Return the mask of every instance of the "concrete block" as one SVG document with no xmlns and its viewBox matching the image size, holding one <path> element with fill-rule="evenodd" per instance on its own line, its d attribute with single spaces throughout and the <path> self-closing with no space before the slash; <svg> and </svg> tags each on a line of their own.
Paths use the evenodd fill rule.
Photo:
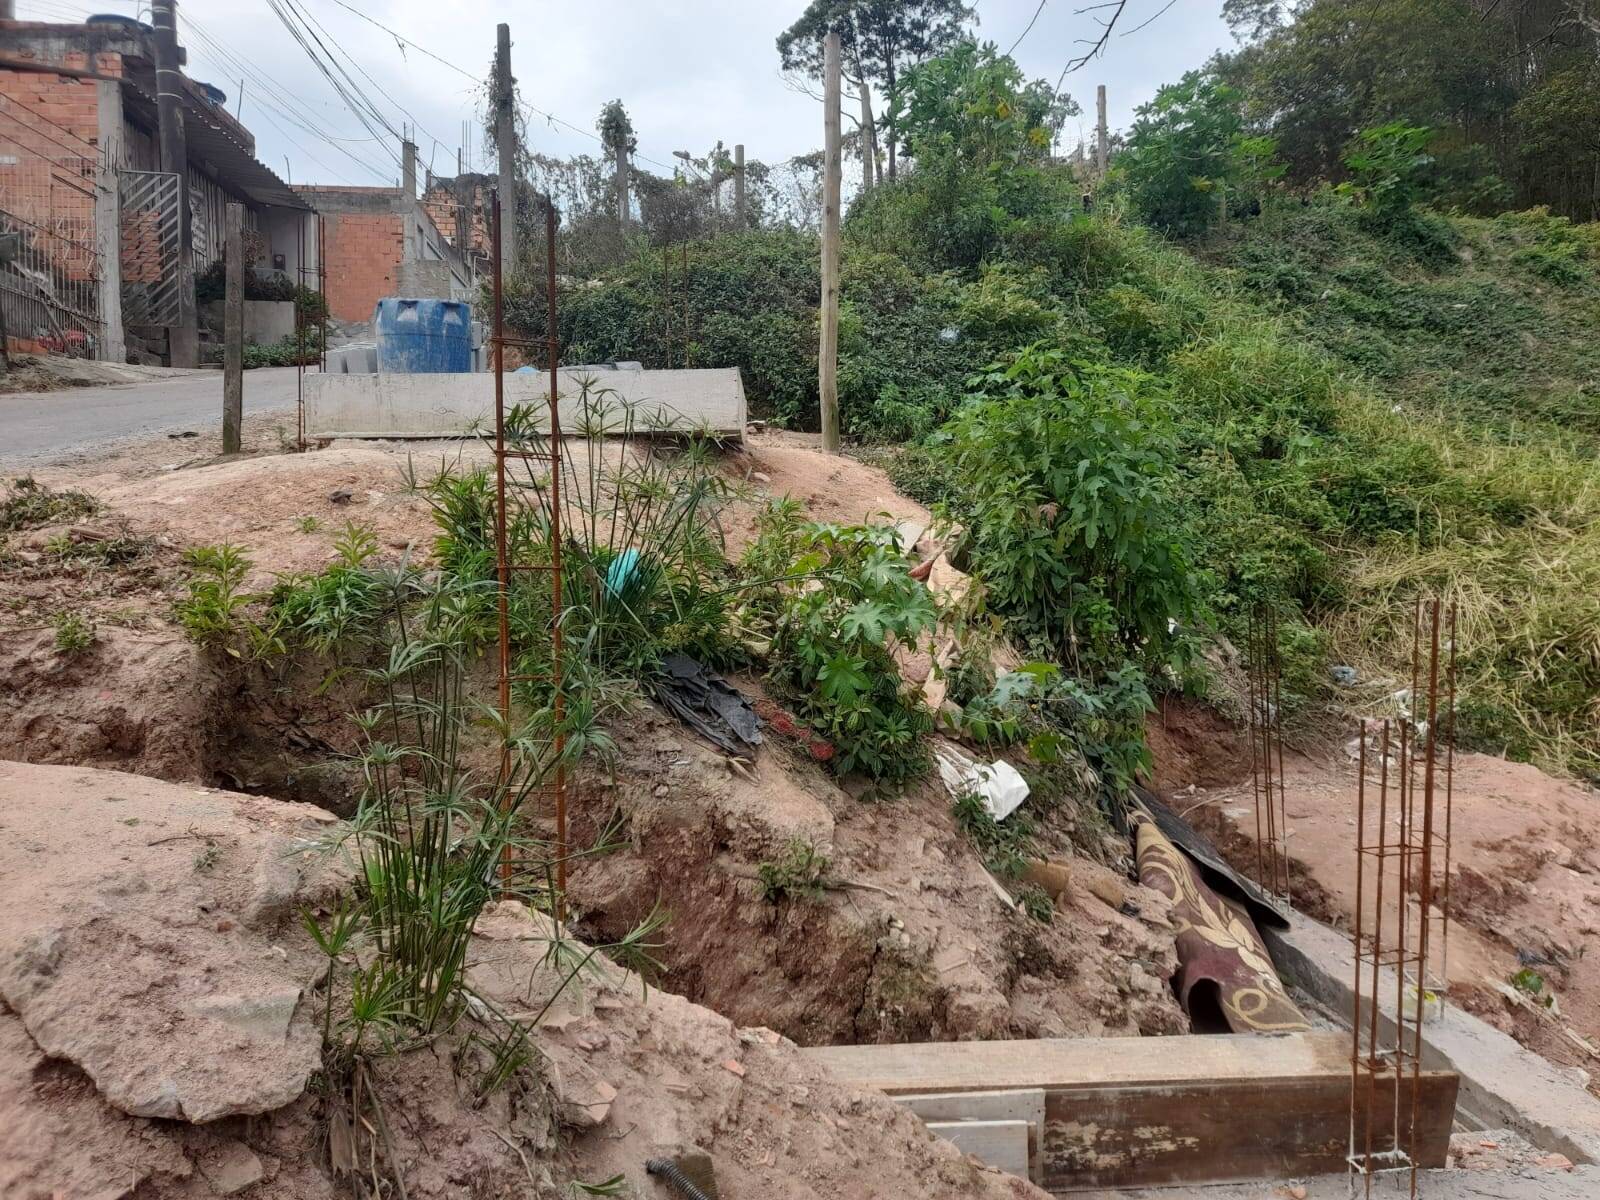
<svg viewBox="0 0 1600 1200">
<path fill-rule="evenodd" d="M 1438 1018 L 1423 1023 L 1423 1067 L 1457 1072 L 1461 1078 L 1457 1114 L 1476 1123 L 1477 1128 L 1510 1128 L 1543 1149 L 1560 1152 L 1576 1163 L 1600 1163 L 1600 1101 L 1550 1062 L 1455 1005 L 1447 1005 Z M 1265 941 L 1281 976 L 1345 1019 L 1353 1010 L 1354 957 L 1348 937 L 1296 913 L 1288 930 L 1263 929 Z M 1378 995 L 1391 998 L 1397 993 L 1394 973 L 1386 968 L 1380 972 Z M 1380 1014 L 1381 1037 L 1393 1040 L 1393 1020 L 1386 1014 Z"/>
<path fill-rule="evenodd" d="M 307 376 L 305 383 L 307 435 L 315 437 L 433 438 L 462 436 L 493 427 L 494 379 L 490 372 L 416 375 L 336 373 L 330 352 L 330 373 Z M 580 396 L 586 380 L 590 388 L 590 411 L 603 410 L 606 429 L 620 432 L 625 406 L 632 406 L 636 433 L 700 430 L 716 436 L 742 441 L 747 416 L 746 401 L 738 368 L 620 371 L 570 366 L 559 371 L 559 408 L 563 430 L 578 431 L 585 412 Z M 534 430 L 548 430 L 548 376 L 542 372 L 508 372 L 503 379 L 506 406 L 527 405 Z"/>
</svg>

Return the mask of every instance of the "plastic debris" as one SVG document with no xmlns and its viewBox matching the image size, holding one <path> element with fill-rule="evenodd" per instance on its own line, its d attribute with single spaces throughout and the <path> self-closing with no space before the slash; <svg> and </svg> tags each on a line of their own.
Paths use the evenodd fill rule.
<svg viewBox="0 0 1600 1200">
<path fill-rule="evenodd" d="M 1029 795 L 1029 785 L 1019 772 L 1007 762 L 999 760 L 986 765 L 977 762 L 946 742 L 935 748 L 941 777 L 952 796 L 958 798 L 967 795 L 977 795 L 983 802 L 987 811 L 997 821 L 1003 820 L 1018 808 Z"/>
<path fill-rule="evenodd" d="M 661 673 L 652 683 L 653 696 L 669 712 L 730 755 L 741 756 L 762 743 L 761 721 L 744 696 L 713 671 L 682 654 L 669 654 L 661 662 Z"/>
<path fill-rule="evenodd" d="M 1358 679 L 1358 673 L 1356 667 L 1345 665 L 1334 665 L 1329 668 L 1330 674 L 1336 684 L 1345 687 L 1354 686 Z"/>
</svg>

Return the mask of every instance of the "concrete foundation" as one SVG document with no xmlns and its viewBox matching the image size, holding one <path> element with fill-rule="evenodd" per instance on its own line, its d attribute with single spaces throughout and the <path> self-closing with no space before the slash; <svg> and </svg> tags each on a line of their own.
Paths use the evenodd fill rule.
<svg viewBox="0 0 1600 1200">
<path fill-rule="evenodd" d="M 305 379 L 306 429 L 310 437 L 439 438 L 493 431 L 495 381 L 492 373 L 428 374 L 335 374 L 311 375 Z M 633 406 L 635 432 L 698 432 L 742 442 L 748 412 L 738 369 L 626 371 L 571 366 L 560 371 L 560 411 L 563 430 L 577 434 L 584 422 L 583 386 L 588 380 L 590 413 L 603 408 L 606 430 L 620 433 L 623 406 Z M 541 372 L 512 372 L 504 376 L 505 407 L 528 406 L 531 429 L 548 429 L 548 376 Z"/>
<path fill-rule="evenodd" d="M 1450 1070 L 1460 1074 L 1458 1117 L 1481 1128 L 1504 1128 L 1516 1131 L 1540 1148 L 1564 1154 L 1575 1163 L 1600 1163 L 1600 1103 L 1571 1076 L 1502 1033 L 1456 1006 L 1447 1005 L 1441 1016 L 1423 1024 L 1423 1063 L 1426 1068 Z M 1295 913 L 1289 930 L 1262 930 L 1282 979 L 1301 988 L 1336 1014 L 1352 1012 L 1354 960 L 1348 937 Z M 1391 997 L 1397 993 L 1393 971 L 1380 971 L 1379 995 Z M 1383 1017 L 1383 1037 L 1393 1039 L 1393 1021 Z"/>
</svg>

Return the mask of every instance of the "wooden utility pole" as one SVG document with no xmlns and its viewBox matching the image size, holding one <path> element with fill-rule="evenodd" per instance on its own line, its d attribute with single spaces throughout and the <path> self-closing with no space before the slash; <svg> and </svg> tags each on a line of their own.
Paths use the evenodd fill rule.
<svg viewBox="0 0 1600 1200">
<path fill-rule="evenodd" d="M 736 144 L 734 148 L 734 168 L 736 228 L 741 231 L 747 228 L 746 195 L 746 179 L 744 149 L 743 144 Z"/>
<path fill-rule="evenodd" d="M 198 324 L 194 283 L 192 217 L 190 207 L 186 140 L 181 109 L 183 85 L 176 31 L 176 0 L 151 0 L 151 22 L 154 32 L 155 70 L 160 170 L 178 176 L 179 240 L 177 274 L 177 324 L 168 327 L 169 366 L 198 367 Z"/>
<path fill-rule="evenodd" d="M 627 232 L 630 217 L 629 192 L 629 168 L 627 147 L 624 139 L 615 147 L 615 169 L 618 198 L 618 209 L 617 213 L 619 233 L 625 237 Z"/>
<path fill-rule="evenodd" d="M 498 169 L 498 186 L 502 207 L 502 219 L 500 223 L 500 244 L 503 276 L 509 280 L 518 270 L 517 244 L 518 207 L 516 189 L 516 161 L 517 147 L 515 117 L 514 80 L 511 71 L 509 24 L 501 23 L 497 27 L 497 40 L 494 102 L 496 114 L 496 134 Z"/>
<path fill-rule="evenodd" d="M 238 453 L 241 449 L 243 372 L 243 205 L 229 201 L 226 206 L 223 411 L 222 418 L 222 447 L 224 455 Z"/>
<path fill-rule="evenodd" d="M 839 446 L 839 425 L 837 383 L 838 330 L 840 293 L 839 279 L 841 179 L 842 172 L 840 111 L 841 89 L 840 37 L 838 31 L 829 31 L 824 41 L 824 94 L 825 148 L 821 251 L 821 294 L 819 368 L 819 387 L 822 446 L 825 452 L 837 453 Z"/>
<path fill-rule="evenodd" d="M 1106 87 L 1102 84 L 1097 87 L 1097 136 L 1096 159 L 1098 173 L 1103 175 L 1108 167 L 1108 149 L 1107 104 Z"/>
</svg>

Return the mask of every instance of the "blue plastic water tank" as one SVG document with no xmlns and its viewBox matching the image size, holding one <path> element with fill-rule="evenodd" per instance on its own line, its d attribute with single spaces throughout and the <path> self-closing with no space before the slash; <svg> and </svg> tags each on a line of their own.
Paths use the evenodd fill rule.
<svg viewBox="0 0 1600 1200">
<path fill-rule="evenodd" d="M 375 307 L 373 324 L 376 338 L 378 371 L 389 373 L 425 373 L 470 372 L 472 368 L 471 325 L 471 305 L 465 302 L 426 298 L 391 298 L 380 299 Z"/>
</svg>

